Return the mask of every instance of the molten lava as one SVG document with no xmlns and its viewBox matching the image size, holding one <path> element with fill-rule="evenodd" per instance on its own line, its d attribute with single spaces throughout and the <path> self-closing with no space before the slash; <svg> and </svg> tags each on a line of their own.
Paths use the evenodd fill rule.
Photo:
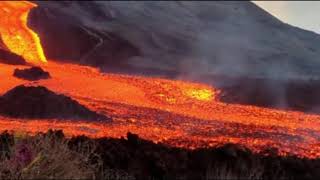
<svg viewBox="0 0 320 180">
<path fill-rule="evenodd" d="M 34 63 L 46 62 L 46 60 L 38 35 L 29 28 L 28 29 L 27 23 L 28 15 L 30 10 L 37 5 L 30 2 L 24 1 L 1 1 L 0 6 L 0 33 L 2 41 L 9 50 L 23 57 L 27 62 Z"/>
<path fill-rule="evenodd" d="M 102 137 L 118 137 L 125 136 L 128 131 L 138 134 L 143 138 L 173 146 L 189 148 L 212 147 L 227 143 L 233 143 L 245 145 L 255 152 L 262 152 L 267 148 L 278 148 L 278 155 L 296 155 L 300 157 L 315 158 L 320 158 L 320 115 L 313 115 L 295 111 L 286 111 L 252 106 L 223 103 L 214 97 L 220 92 L 213 87 L 195 83 L 162 79 L 108 74 L 100 73 L 97 69 L 71 64 L 63 64 L 51 62 L 50 64 L 43 64 L 42 67 L 51 74 L 52 78 L 31 82 L 13 77 L 12 73 L 15 67 L 3 64 L 0 65 L 0 77 L 6 77 L 1 79 L 0 96 L 17 85 L 39 85 L 44 86 L 55 92 L 64 94 L 71 97 L 91 109 L 105 115 L 113 117 L 113 123 L 76 121 L 65 120 L 39 119 L 28 120 L 0 116 L 0 131 L 9 130 L 17 132 L 27 132 L 32 134 L 50 129 L 62 129 L 67 136 L 86 135 L 93 138 Z M 0 6 L 0 32 L 2 40 L 11 51 L 21 55 L 30 63 L 46 62 L 38 36 L 27 27 L 26 23 L 29 10 L 36 5 L 26 2 L 17 2 L 1 1 Z"/>
<path fill-rule="evenodd" d="M 161 142 L 171 146 L 190 148 L 213 147 L 228 143 L 234 143 L 246 146 L 255 152 L 262 152 L 267 148 L 278 148 L 278 155 L 296 155 L 300 157 L 315 158 L 320 158 L 320 116 L 294 111 L 286 111 L 252 106 L 224 103 L 215 98 L 218 92 L 215 88 L 202 84 L 153 78 L 107 74 L 100 73 L 97 69 L 73 64 L 61 64 L 52 62 L 42 65 L 43 69 L 51 73 L 52 78 L 40 80 L 36 82 L 30 82 L 12 77 L 13 66 L 0 64 L 0 77 L 4 77 L 0 87 L 0 95 L 20 84 L 29 85 L 39 85 L 44 86 L 55 92 L 64 94 L 71 97 L 92 110 L 113 117 L 113 123 L 78 121 L 64 120 L 36 119 L 30 120 L 5 117 L 0 115 L 0 131 L 9 130 L 32 133 L 44 132 L 50 129 L 62 129 L 67 136 L 86 135 L 93 138 L 102 137 L 112 137 L 119 138 L 129 131 L 137 134 L 141 137 L 156 142 Z M 17 68 L 25 68 L 24 65 Z"/>
<path fill-rule="evenodd" d="M 187 89 L 185 92 L 187 96 L 197 99 L 197 100 L 206 101 L 212 100 L 213 96 L 213 94 L 214 94 L 212 90 L 208 89 Z"/>
</svg>

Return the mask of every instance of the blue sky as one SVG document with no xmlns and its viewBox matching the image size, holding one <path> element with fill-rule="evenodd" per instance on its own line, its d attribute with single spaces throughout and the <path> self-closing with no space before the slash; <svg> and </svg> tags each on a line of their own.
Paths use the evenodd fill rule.
<svg viewBox="0 0 320 180">
<path fill-rule="evenodd" d="M 320 1 L 252 1 L 255 3 L 259 6 L 266 10 L 271 14 L 275 16 L 279 19 L 286 23 L 305 29 L 313 31 L 320 34 Z"/>
</svg>

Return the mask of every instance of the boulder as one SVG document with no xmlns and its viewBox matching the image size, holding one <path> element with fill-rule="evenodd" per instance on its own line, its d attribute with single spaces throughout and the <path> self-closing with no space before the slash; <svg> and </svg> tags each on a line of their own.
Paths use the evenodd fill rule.
<svg viewBox="0 0 320 180">
<path fill-rule="evenodd" d="M 42 79 L 46 79 L 51 78 L 50 74 L 42 69 L 43 68 L 37 67 L 30 67 L 32 68 L 22 69 L 15 69 L 13 75 L 18 78 L 27 80 L 32 81 L 34 81 Z"/>
</svg>

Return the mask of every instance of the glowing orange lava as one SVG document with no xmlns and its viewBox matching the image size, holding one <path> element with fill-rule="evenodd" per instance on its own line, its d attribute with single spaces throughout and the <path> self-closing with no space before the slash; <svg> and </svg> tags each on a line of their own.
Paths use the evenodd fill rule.
<svg viewBox="0 0 320 180">
<path fill-rule="evenodd" d="M 208 101 L 212 100 L 214 93 L 215 92 L 209 89 L 188 89 L 186 90 L 185 91 L 186 95 L 190 97 L 194 98 L 201 101 Z"/>
<path fill-rule="evenodd" d="M 36 5 L 30 2 L 24 1 L 1 1 L 0 6 L 0 32 L 1 38 L 6 47 L 11 51 L 17 54 L 22 56 L 27 62 L 34 63 L 46 62 L 46 60 L 38 35 L 30 29 L 27 25 L 27 20 L 30 9 L 36 7 Z"/>
<path fill-rule="evenodd" d="M 244 145 L 255 152 L 261 152 L 266 148 L 278 148 L 278 155 L 296 155 L 300 157 L 315 158 L 320 158 L 320 115 L 313 115 L 295 111 L 287 111 L 244 105 L 229 104 L 218 101 L 215 97 L 218 92 L 215 88 L 202 84 L 162 79 L 100 73 L 97 69 L 76 65 L 51 62 L 42 65 L 43 69 L 50 72 L 52 78 L 34 82 L 30 82 L 13 77 L 12 73 L 16 66 L 0 64 L 0 77 L 6 77 L 1 79 L 0 96 L 14 87 L 23 84 L 29 86 L 39 85 L 44 86 L 55 92 L 64 94 L 71 97 L 94 111 L 113 117 L 113 123 L 77 121 L 52 119 L 17 119 L 0 116 L 0 131 L 8 130 L 10 131 L 31 133 L 44 132 L 50 129 L 62 129 L 67 136 L 86 135 L 93 138 L 104 137 L 118 137 L 125 136 L 128 131 L 137 134 L 141 137 L 156 142 L 161 142 L 172 146 L 189 148 L 212 147 L 227 143 L 234 143 Z M 26 23 L 29 10 L 36 5 L 22 1 L 17 2 L 4 1 L 0 2 L 0 32 L 2 40 L 11 51 L 21 55 L 30 63 L 46 62 L 38 36 L 27 27 Z M 22 68 L 26 66 L 17 66 Z"/>
<path fill-rule="evenodd" d="M 219 101 L 214 97 L 218 93 L 215 88 L 202 84 L 162 79 L 110 74 L 102 74 L 96 69 L 88 67 L 70 64 L 60 64 L 52 61 L 43 65 L 44 70 L 49 71 L 53 78 L 32 82 L 25 81 L 12 76 L 12 71 L 18 66 L 0 65 L 0 77 L 5 77 L 0 88 L 0 95 L 12 88 L 21 84 L 32 86 L 37 85 L 45 86 L 55 92 L 67 95 L 93 110 L 113 117 L 113 123 L 97 123 L 81 121 L 76 122 L 65 120 L 33 119 L 35 120 L 17 119 L 0 116 L 0 131 L 8 130 L 33 133 L 46 131 L 50 129 L 62 129 L 67 136 L 86 135 L 94 138 L 101 137 L 118 137 L 125 136 L 128 131 L 138 134 L 143 138 L 157 142 L 161 142 L 171 146 L 190 148 L 212 147 L 228 143 L 234 143 L 244 145 L 256 152 L 261 152 L 266 148 L 274 147 L 279 149 L 279 155 L 296 155 L 300 157 L 315 158 L 320 158 L 320 116 L 294 111 L 286 111 L 245 105 L 227 104 Z"/>
</svg>

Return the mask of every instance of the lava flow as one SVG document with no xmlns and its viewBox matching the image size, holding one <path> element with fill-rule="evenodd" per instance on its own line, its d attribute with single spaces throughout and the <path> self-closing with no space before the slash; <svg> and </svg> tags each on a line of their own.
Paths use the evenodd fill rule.
<svg viewBox="0 0 320 180">
<path fill-rule="evenodd" d="M 30 120 L 24 119 L 17 119 L 0 116 L 0 131 L 9 130 L 17 132 L 28 132 L 32 134 L 38 132 L 43 132 L 49 129 L 63 129 L 67 136 L 73 136 L 83 134 L 94 138 L 103 137 L 118 137 L 125 136 L 128 131 L 138 134 L 143 138 L 177 147 L 194 148 L 216 146 L 228 143 L 234 143 L 244 145 L 256 152 L 261 152 L 266 148 L 276 147 L 281 155 L 296 155 L 301 157 L 316 158 L 320 157 L 320 116 L 293 111 L 285 111 L 244 105 L 228 104 L 219 101 L 214 97 L 219 92 L 214 88 L 206 85 L 187 82 L 162 79 L 100 73 L 97 69 L 73 64 L 61 64 L 50 61 L 42 66 L 47 71 L 51 72 L 52 78 L 31 82 L 13 77 L 11 72 L 18 66 L 4 65 L 0 65 L 0 76 L 8 78 L 3 79 L 0 88 L 0 95 L 16 86 L 22 84 L 29 86 L 39 85 L 44 86 L 55 92 L 67 95 L 93 110 L 111 116 L 115 120 L 111 123 L 101 122 L 90 122 L 82 121 L 76 123 L 70 120 L 34 119 Z M 26 66 L 19 66 L 21 68 Z"/>
<path fill-rule="evenodd" d="M 0 131 L 6 130 L 20 132 L 34 133 L 47 131 L 49 129 L 62 129 L 67 136 L 86 135 L 93 138 L 106 137 L 124 137 L 128 131 L 138 134 L 143 138 L 173 146 L 189 148 L 213 147 L 228 143 L 234 143 L 246 146 L 255 152 L 261 152 L 268 148 L 277 148 L 279 155 L 296 155 L 300 157 L 315 158 L 320 158 L 320 115 L 313 115 L 295 111 L 286 111 L 252 106 L 231 104 L 224 103 L 215 98 L 219 91 L 213 87 L 201 84 L 163 79 L 99 73 L 98 69 L 72 64 L 63 64 L 50 61 L 41 67 L 51 73 L 51 78 L 32 82 L 16 78 L 11 74 L 15 68 L 23 68 L 27 66 L 15 66 L 0 64 L 0 77 L 7 77 L 1 79 L 0 96 L 15 86 L 23 84 L 27 86 L 42 85 L 55 92 L 69 96 L 92 110 L 113 117 L 113 123 L 80 121 L 76 122 L 70 120 L 48 119 L 16 119 L 0 115 Z M 15 2 L 15 6 L 10 2 L 1 2 L 0 7 L 1 18 L 0 23 L 0 31 L 2 39 L 11 51 L 21 55 L 31 62 L 40 62 L 45 60 L 38 37 L 26 27 L 26 18 L 30 8 L 35 5 L 24 2 Z M 20 22 L 18 17 L 23 18 Z"/>
<path fill-rule="evenodd" d="M 30 29 L 27 25 L 27 20 L 30 9 L 36 7 L 36 4 L 30 2 L 24 1 L 1 1 L 0 6 L 0 29 L 1 39 L 7 49 L 8 49 L 14 53 L 19 55 L 23 57 L 27 62 L 33 63 L 46 62 L 46 60 L 38 35 Z"/>
</svg>

